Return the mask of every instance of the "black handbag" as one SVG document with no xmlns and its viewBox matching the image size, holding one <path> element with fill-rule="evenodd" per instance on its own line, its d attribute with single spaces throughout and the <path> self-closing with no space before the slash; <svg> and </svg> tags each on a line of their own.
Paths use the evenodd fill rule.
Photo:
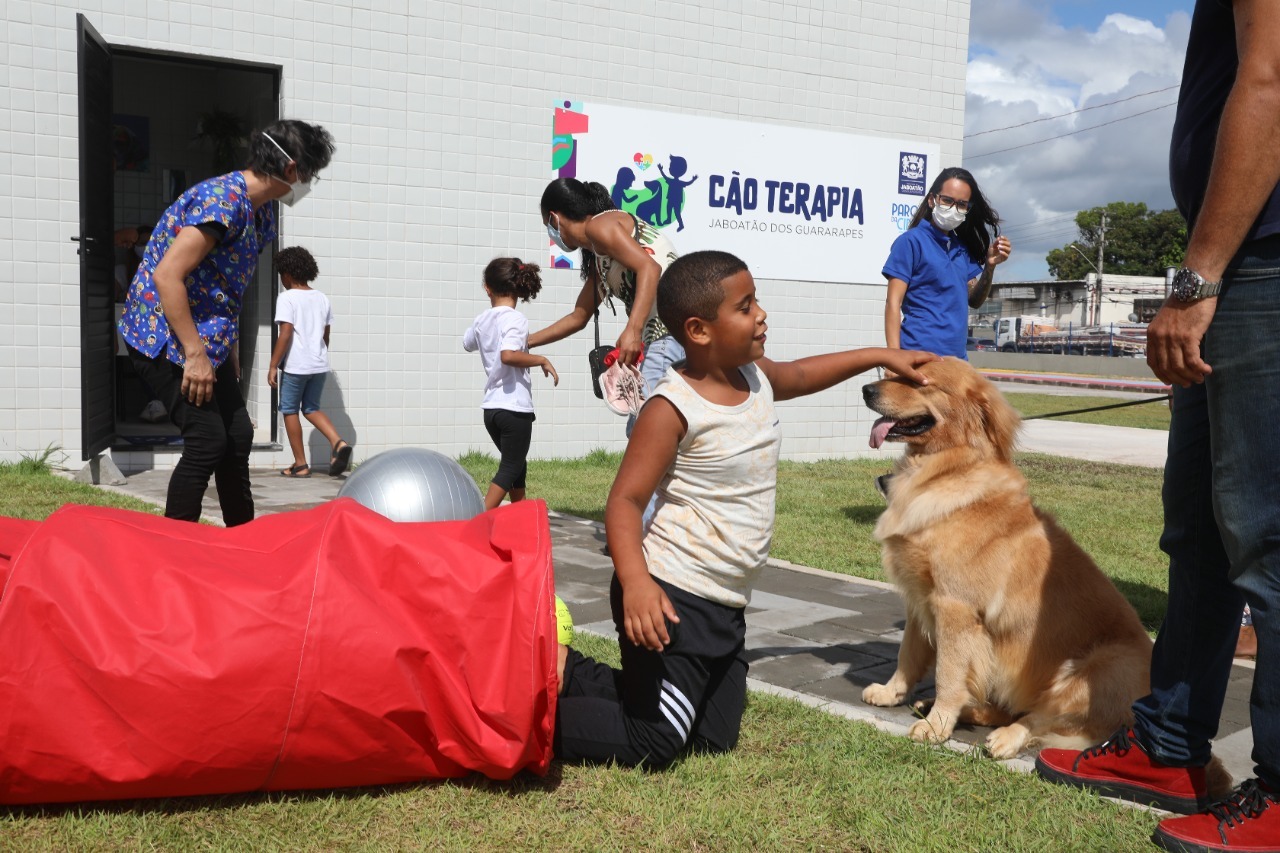
<svg viewBox="0 0 1280 853">
<path fill-rule="evenodd" d="M 603 394 L 599 382 L 599 377 L 607 368 L 604 362 L 606 356 L 615 348 L 611 345 L 600 345 L 599 312 L 597 307 L 594 317 L 595 347 L 588 353 L 591 376 L 591 383 L 593 392 L 597 398 L 603 399 Z"/>
</svg>

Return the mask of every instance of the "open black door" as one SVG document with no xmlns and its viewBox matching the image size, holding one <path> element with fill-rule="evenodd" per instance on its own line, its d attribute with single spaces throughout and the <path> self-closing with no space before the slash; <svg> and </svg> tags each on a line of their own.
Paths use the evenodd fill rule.
<svg viewBox="0 0 1280 853">
<path fill-rule="evenodd" d="M 80 226 L 79 247 L 81 279 L 81 399 L 82 459 L 88 461 L 111 445 L 114 435 L 115 366 L 114 291 L 112 120 L 112 50 L 82 14 L 77 15 L 78 46 Z"/>
</svg>

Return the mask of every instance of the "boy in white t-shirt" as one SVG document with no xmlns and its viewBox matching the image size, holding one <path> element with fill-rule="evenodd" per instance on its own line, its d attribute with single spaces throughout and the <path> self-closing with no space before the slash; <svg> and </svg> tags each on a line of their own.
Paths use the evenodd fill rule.
<svg viewBox="0 0 1280 853">
<path fill-rule="evenodd" d="M 328 350 L 333 313 L 328 298 L 309 284 L 318 277 L 318 266 L 309 251 L 301 247 L 290 247 L 279 251 L 274 262 L 284 290 L 277 303 L 275 320 L 279 327 L 279 336 L 269 364 L 268 383 L 280 392 L 280 407 L 294 460 L 293 464 L 280 472 L 283 477 L 306 478 L 312 474 L 305 455 L 299 411 L 329 442 L 331 450 L 329 474 L 337 477 L 349 467 L 353 446 L 341 438 L 329 418 L 320 408 L 320 399 L 329 369 Z"/>
<path fill-rule="evenodd" d="M 606 505 L 606 534 L 615 569 L 611 585 L 612 615 L 620 638 L 622 668 L 619 672 L 562 646 L 561 696 L 557 707 L 556 756 L 562 759 L 664 767 L 685 749 L 720 753 L 736 746 L 746 692 L 745 611 L 756 578 L 767 559 L 774 525 L 776 479 L 781 433 L 773 402 L 818 392 L 878 365 L 911 380 L 926 383 L 916 367 L 937 358 L 929 353 L 887 349 L 861 349 L 778 363 L 764 357 L 766 313 L 757 301 L 754 280 L 743 261 L 725 252 L 701 251 L 676 259 L 660 279 L 657 298 L 660 318 L 688 353 L 683 367 L 669 367 L 641 411 Z M 642 522 L 642 514 L 655 491 L 657 498 L 652 518 Z"/>
</svg>

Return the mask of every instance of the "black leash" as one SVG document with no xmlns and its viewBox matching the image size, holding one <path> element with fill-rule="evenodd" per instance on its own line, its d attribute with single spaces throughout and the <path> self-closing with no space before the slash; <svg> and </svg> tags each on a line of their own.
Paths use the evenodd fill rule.
<svg viewBox="0 0 1280 853">
<path fill-rule="evenodd" d="M 1050 413 L 1023 418 L 1024 421 L 1100 411 L 1170 400 L 1171 394 L 1147 399 L 1129 401 L 1121 403 L 1074 410 Z"/>
</svg>

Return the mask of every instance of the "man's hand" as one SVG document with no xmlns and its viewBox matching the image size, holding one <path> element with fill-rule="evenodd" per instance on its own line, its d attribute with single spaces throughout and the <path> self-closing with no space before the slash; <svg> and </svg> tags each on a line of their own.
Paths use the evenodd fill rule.
<svg viewBox="0 0 1280 853">
<path fill-rule="evenodd" d="M 1216 312 L 1217 296 L 1187 303 L 1168 298 L 1147 329 L 1147 363 L 1161 381 L 1185 387 L 1201 382 L 1213 369 L 1201 359 L 1201 342 Z"/>
<path fill-rule="evenodd" d="M 553 386 L 558 386 L 558 374 L 550 360 L 543 357 L 541 365 L 544 375 L 545 376 L 550 376 L 553 380 Z"/>
<path fill-rule="evenodd" d="M 276 388 L 277 386 L 278 366 L 270 366 L 268 372 L 268 383 L 271 388 Z"/>
<path fill-rule="evenodd" d="M 623 596 L 624 625 L 628 639 L 636 645 L 659 653 L 671 641 L 665 623 L 666 618 L 676 624 L 680 621 L 671 602 L 660 586 L 650 578 L 646 577 L 624 587 Z"/>
</svg>

